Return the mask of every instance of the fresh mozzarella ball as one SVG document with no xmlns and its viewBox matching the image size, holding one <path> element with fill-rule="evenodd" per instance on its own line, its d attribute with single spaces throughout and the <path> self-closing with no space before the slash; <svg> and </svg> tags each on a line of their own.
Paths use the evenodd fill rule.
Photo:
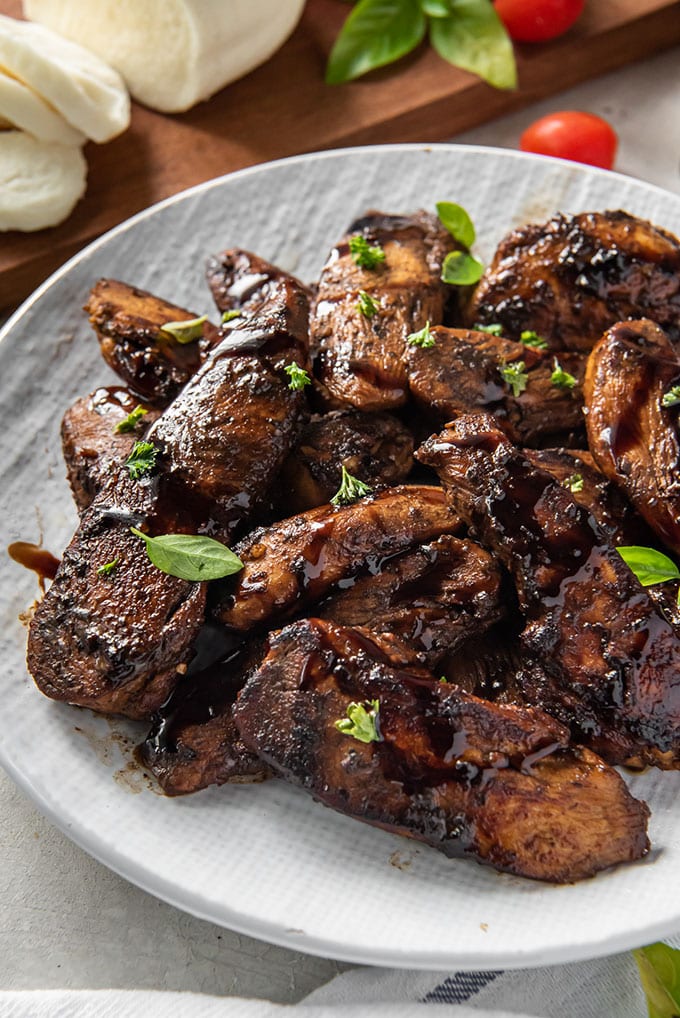
<svg viewBox="0 0 680 1018">
<path fill-rule="evenodd" d="M 87 165 L 79 147 L 41 141 L 24 132 L 8 130 L 0 132 L 0 230 L 33 231 L 56 225 L 67 217 L 85 190 Z"/>
</svg>

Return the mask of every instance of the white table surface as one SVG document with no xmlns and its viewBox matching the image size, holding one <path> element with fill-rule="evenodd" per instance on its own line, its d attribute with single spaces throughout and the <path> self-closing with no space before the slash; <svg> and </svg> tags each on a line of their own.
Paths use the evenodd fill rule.
<svg viewBox="0 0 680 1018">
<path fill-rule="evenodd" d="M 346 966 L 266 944 L 191 917 L 147 895 L 94 861 L 44 820 L 0 770 L 0 989 L 58 988 L 155 988 L 268 998 L 276 1002 L 295 1002 Z M 560 109 L 582 109 L 601 114 L 611 122 L 621 138 L 617 169 L 680 193 L 680 47 L 654 58 L 579 87 L 452 139 L 461 142 L 516 147 L 521 130 L 542 113 Z"/>
</svg>

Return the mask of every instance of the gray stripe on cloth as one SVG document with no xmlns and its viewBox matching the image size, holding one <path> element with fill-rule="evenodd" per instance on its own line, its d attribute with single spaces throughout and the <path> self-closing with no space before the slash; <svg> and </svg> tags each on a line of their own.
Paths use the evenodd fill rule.
<svg viewBox="0 0 680 1018">
<path fill-rule="evenodd" d="M 425 1003 L 462 1003 L 468 1001 L 481 990 L 503 973 L 499 971 L 462 971 L 454 974 L 425 995 L 421 1000 Z"/>
</svg>

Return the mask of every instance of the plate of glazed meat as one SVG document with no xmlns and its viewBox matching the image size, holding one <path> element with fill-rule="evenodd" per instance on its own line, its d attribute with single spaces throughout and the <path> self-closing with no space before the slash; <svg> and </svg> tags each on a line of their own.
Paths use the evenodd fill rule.
<svg viewBox="0 0 680 1018">
<path fill-rule="evenodd" d="M 5 702 L 0 761 L 36 804 L 79 845 L 123 876 L 182 909 L 254 936 L 338 959 L 423 968 L 525 966 L 590 957 L 653 941 L 680 924 L 678 770 L 680 766 L 680 431 L 680 199 L 632 179 L 541 157 L 443 145 L 366 148 L 296 157 L 209 182 L 144 212 L 94 243 L 53 276 L 10 320 L 0 342 L 2 512 L 9 555 L 0 589 Z"/>
</svg>

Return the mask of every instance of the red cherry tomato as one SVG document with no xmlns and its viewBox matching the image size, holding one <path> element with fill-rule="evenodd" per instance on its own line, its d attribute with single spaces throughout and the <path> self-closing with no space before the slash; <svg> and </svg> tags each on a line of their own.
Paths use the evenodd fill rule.
<svg viewBox="0 0 680 1018">
<path fill-rule="evenodd" d="M 593 114 L 577 111 L 563 111 L 549 114 L 531 124 L 522 134 L 520 140 L 520 148 L 524 151 L 554 156 L 611 170 L 615 159 L 618 142 L 618 137 L 608 122 Z"/>
<path fill-rule="evenodd" d="M 498 14 L 512 39 L 519 42 L 543 42 L 554 38 L 566 32 L 580 16 L 584 8 L 585 0 L 496 0 L 495 7 Z"/>
</svg>

